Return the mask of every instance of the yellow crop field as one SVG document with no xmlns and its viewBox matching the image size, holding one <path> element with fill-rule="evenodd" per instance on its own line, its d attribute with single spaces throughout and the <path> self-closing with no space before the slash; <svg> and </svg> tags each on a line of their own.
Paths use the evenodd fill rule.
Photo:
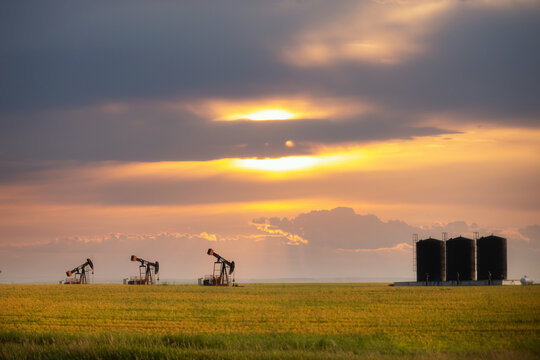
<svg viewBox="0 0 540 360">
<path fill-rule="evenodd" d="M 218 288 L 189 285 L 132 286 L 122 285 L 0 285 L 0 357 L 5 358 L 286 358 L 442 358 L 507 358 L 536 359 L 540 357 L 540 286 L 480 287 L 440 287 L 398 288 L 380 284 L 248 284 L 237 288 Z"/>
</svg>

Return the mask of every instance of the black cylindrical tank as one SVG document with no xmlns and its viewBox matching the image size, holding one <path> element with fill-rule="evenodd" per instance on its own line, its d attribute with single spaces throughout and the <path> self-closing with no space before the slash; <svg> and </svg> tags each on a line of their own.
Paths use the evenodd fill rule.
<svg viewBox="0 0 540 360">
<path fill-rule="evenodd" d="M 444 243 L 439 240 L 431 238 L 430 238 L 416 242 L 417 275 L 417 281 L 445 281 L 444 264 Z"/>
<path fill-rule="evenodd" d="M 493 235 L 484 237 L 477 239 L 477 280 L 503 280 L 507 279 L 507 239 Z"/>
<path fill-rule="evenodd" d="M 449 281 L 475 280 L 475 245 L 474 240 L 459 236 L 460 237 L 453 238 L 446 241 L 446 280 Z"/>
</svg>

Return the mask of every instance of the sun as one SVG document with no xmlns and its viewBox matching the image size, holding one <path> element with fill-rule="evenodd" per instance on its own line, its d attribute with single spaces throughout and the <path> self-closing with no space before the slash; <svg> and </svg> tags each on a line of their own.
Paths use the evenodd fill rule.
<svg viewBox="0 0 540 360">
<path fill-rule="evenodd" d="M 357 154 L 343 153 L 339 152 L 337 153 L 330 153 L 314 155 L 290 156 L 275 158 L 269 158 L 259 159 L 255 158 L 247 159 L 232 159 L 231 166 L 237 169 L 242 169 L 260 172 L 278 174 L 295 173 L 297 174 L 317 171 L 323 169 L 335 168 L 337 166 L 343 167 L 353 162 L 358 163 L 359 159 L 364 157 L 363 153 Z"/>
<path fill-rule="evenodd" d="M 243 114 L 237 114 L 230 117 L 237 119 L 246 119 L 254 121 L 258 121 L 281 120 L 285 120 L 294 119 L 297 115 L 287 110 L 281 109 L 265 109 Z"/>
<path fill-rule="evenodd" d="M 269 159 L 239 159 L 235 161 L 235 165 L 240 168 L 255 170 L 274 172 L 280 172 L 304 170 L 315 166 L 320 162 L 316 157 L 298 156 L 293 157 L 288 157 Z"/>
</svg>

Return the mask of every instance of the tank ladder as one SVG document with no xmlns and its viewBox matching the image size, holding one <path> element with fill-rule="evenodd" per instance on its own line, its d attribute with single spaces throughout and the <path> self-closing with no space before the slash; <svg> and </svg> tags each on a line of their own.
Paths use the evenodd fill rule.
<svg viewBox="0 0 540 360">
<path fill-rule="evenodd" d="M 416 280 L 417 270 L 417 261 L 416 248 L 416 244 L 418 241 L 418 234 L 413 234 L 412 237 L 412 247 L 413 265 L 413 275 Z"/>
</svg>

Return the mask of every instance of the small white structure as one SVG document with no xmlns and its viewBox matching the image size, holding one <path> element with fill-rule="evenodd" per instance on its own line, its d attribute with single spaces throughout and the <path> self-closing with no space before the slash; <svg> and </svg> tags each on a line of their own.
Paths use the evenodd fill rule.
<svg viewBox="0 0 540 360">
<path fill-rule="evenodd" d="M 533 285 L 534 283 L 533 279 L 528 278 L 525 274 L 520 280 L 521 284 L 524 285 Z"/>
</svg>

